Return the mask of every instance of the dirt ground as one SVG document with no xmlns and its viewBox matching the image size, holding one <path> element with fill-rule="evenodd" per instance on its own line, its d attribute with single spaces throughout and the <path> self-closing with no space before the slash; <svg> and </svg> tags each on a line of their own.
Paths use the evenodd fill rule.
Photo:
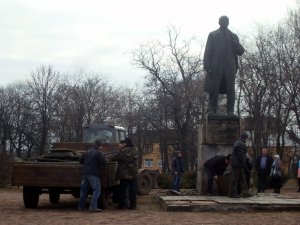
<svg viewBox="0 0 300 225">
<path fill-rule="evenodd" d="M 77 211 L 78 200 L 69 195 L 62 195 L 61 200 L 59 204 L 50 204 L 48 200 L 48 195 L 44 194 L 40 196 L 39 204 L 37 209 L 25 209 L 23 205 L 22 194 L 22 190 L 15 188 L 0 188 L 0 225 L 17 225 L 22 224 L 35 225 L 59 225 L 63 224 L 68 225 L 102 224 L 135 225 L 158 225 L 162 224 L 166 225 L 205 224 L 226 224 L 249 225 L 257 224 L 280 225 L 300 225 L 300 211 L 266 212 L 239 212 L 235 213 L 231 212 L 213 212 L 209 213 L 197 212 L 163 212 L 159 205 L 155 201 L 153 197 L 158 191 L 162 193 L 162 190 L 153 190 L 149 196 L 138 196 L 138 210 L 127 210 L 119 211 L 114 209 L 112 203 L 109 203 L 108 208 L 102 212 L 96 213 L 91 213 L 87 211 Z M 291 189 L 283 189 L 282 193 L 292 196 L 296 198 L 300 198 L 300 193 L 296 193 L 296 187 Z"/>
</svg>

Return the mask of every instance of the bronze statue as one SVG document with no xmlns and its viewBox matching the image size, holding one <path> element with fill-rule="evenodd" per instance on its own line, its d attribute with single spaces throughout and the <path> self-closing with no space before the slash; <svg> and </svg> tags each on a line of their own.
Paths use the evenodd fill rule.
<svg viewBox="0 0 300 225">
<path fill-rule="evenodd" d="M 217 114 L 218 98 L 218 94 L 227 94 L 227 114 L 232 115 L 234 114 L 235 90 L 235 77 L 238 67 L 238 56 L 241 56 L 245 51 L 243 47 L 239 42 L 238 36 L 232 32 L 228 28 L 229 22 L 229 18 L 226 16 L 221 16 L 219 19 L 220 28 L 212 32 L 210 32 L 207 41 L 204 54 L 204 68 L 207 73 L 205 83 L 204 89 L 209 95 L 208 114 Z"/>
</svg>

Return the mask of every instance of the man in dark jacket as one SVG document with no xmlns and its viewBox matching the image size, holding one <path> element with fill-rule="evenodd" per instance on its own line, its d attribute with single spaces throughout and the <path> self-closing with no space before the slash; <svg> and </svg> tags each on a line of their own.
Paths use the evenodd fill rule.
<svg viewBox="0 0 300 225">
<path fill-rule="evenodd" d="M 136 209 L 137 201 L 137 187 L 138 165 L 138 152 L 129 138 L 125 138 L 121 143 L 121 147 L 117 153 L 112 155 L 109 157 L 110 161 L 118 161 L 118 167 L 116 175 L 116 179 L 120 179 L 120 185 L 118 197 L 118 205 L 117 209 L 126 209 L 127 190 L 128 191 L 129 205 L 129 209 Z"/>
<path fill-rule="evenodd" d="M 211 158 L 204 163 L 204 169 L 206 173 L 207 177 L 207 193 L 208 195 L 212 195 L 213 193 L 213 181 L 218 179 L 219 176 L 222 176 L 227 166 L 230 162 L 230 154 L 227 156 L 219 155 Z"/>
<path fill-rule="evenodd" d="M 205 91 L 209 94 L 209 98 L 208 111 L 213 114 L 217 112 L 218 94 L 227 94 L 227 114 L 234 114 L 235 90 L 235 75 L 237 71 L 238 65 L 238 56 L 241 56 L 244 52 L 244 48 L 239 42 L 237 35 L 232 32 L 228 29 L 229 22 L 229 18 L 226 16 L 221 16 L 219 19 L 220 28 L 210 33 L 207 39 L 204 55 L 204 68 L 207 73 L 205 83 Z"/>
<path fill-rule="evenodd" d="M 257 193 L 264 193 L 266 186 L 267 180 L 270 174 L 271 169 L 273 161 L 272 157 L 268 155 L 268 151 L 267 148 L 263 148 L 262 150 L 262 154 L 261 155 L 257 157 L 256 164 L 256 168 L 258 179 Z"/>
<path fill-rule="evenodd" d="M 229 197 L 235 198 L 236 197 L 240 197 L 238 194 L 238 186 L 240 186 L 241 190 L 241 196 L 244 197 L 248 197 L 253 196 L 248 193 L 248 188 L 246 182 L 245 170 L 248 170 L 246 162 L 246 156 L 247 150 L 246 145 L 246 141 L 248 138 L 248 133 L 246 132 L 242 132 L 240 139 L 239 139 L 234 143 L 233 150 L 231 157 L 232 174 L 231 179 L 229 191 Z"/>
<path fill-rule="evenodd" d="M 89 187 L 91 187 L 93 191 L 92 199 L 91 200 L 89 210 L 92 212 L 99 212 L 102 210 L 97 207 L 99 197 L 101 193 L 101 186 L 99 176 L 102 168 L 106 166 L 107 162 L 104 156 L 101 152 L 102 144 L 100 140 L 96 140 L 93 147 L 88 150 L 79 160 L 80 164 L 83 164 L 83 178 L 81 184 L 80 195 L 79 210 L 85 210 L 85 204 L 88 193 Z"/>
<path fill-rule="evenodd" d="M 181 176 L 183 173 L 184 172 L 182 158 L 182 153 L 179 151 L 176 152 L 176 156 L 172 161 L 172 167 L 173 179 L 172 190 L 179 191 L 180 191 L 181 177 Z"/>
</svg>

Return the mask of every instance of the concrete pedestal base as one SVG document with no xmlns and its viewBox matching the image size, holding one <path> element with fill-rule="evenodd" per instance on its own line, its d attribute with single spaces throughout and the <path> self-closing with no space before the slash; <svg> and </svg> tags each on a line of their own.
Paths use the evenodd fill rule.
<svg viewBox="0 0 300 225">
<path fill-rule="evenodd" d="M 206 177 L 204 173 L 203 166 L 204 162 L 209 159 L 217 155 L 227 155 L 231 153 L 234 142 L 239 138 L 240 132 L 240 121 L 239 117 L 235 116 L 229 116 L 222 114 L 216 114 L 214 115 L 206 115 L 203 123 L 199 125 L 198 148 L 198 164 L 197 179 L 197 189 L 200 193 L 205 194 L 206 190 Z"/>
</svg>

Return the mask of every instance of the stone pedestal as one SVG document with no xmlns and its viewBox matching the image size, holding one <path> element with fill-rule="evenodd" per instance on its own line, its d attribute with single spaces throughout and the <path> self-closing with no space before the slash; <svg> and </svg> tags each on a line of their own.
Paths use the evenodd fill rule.
<svg viewBox="0 0 300 225">
<path fill-rule="evenodd" d="M 203 141 L 202 139 L 203 144 L 210 145 L 232 145 L 236 140 L 239 136 L 240 131 L 239 118 L 240 117 L 235 116 L 217 115 L 219 114 L 215 115 L 206 115 L 203 126 Z"/>
<path fill-rule="evenodd" d="M 206 181 L 203 166 L 204 162 L 214 156 L 219 155 L 227 155 L 231 153 L 234 142 L 239 138 L 240 130 L 240 122 L 239 117 L 235 116 L 228 116 L 224 114 L 215 114 L 213 115 L 206 115 L 203 121 L 199 126 L 198 147 L 198 164 L 197 179 L 197 189 L 200 193 L 204 194 L 206 185 L 205 186 Z"/>
</svg>

